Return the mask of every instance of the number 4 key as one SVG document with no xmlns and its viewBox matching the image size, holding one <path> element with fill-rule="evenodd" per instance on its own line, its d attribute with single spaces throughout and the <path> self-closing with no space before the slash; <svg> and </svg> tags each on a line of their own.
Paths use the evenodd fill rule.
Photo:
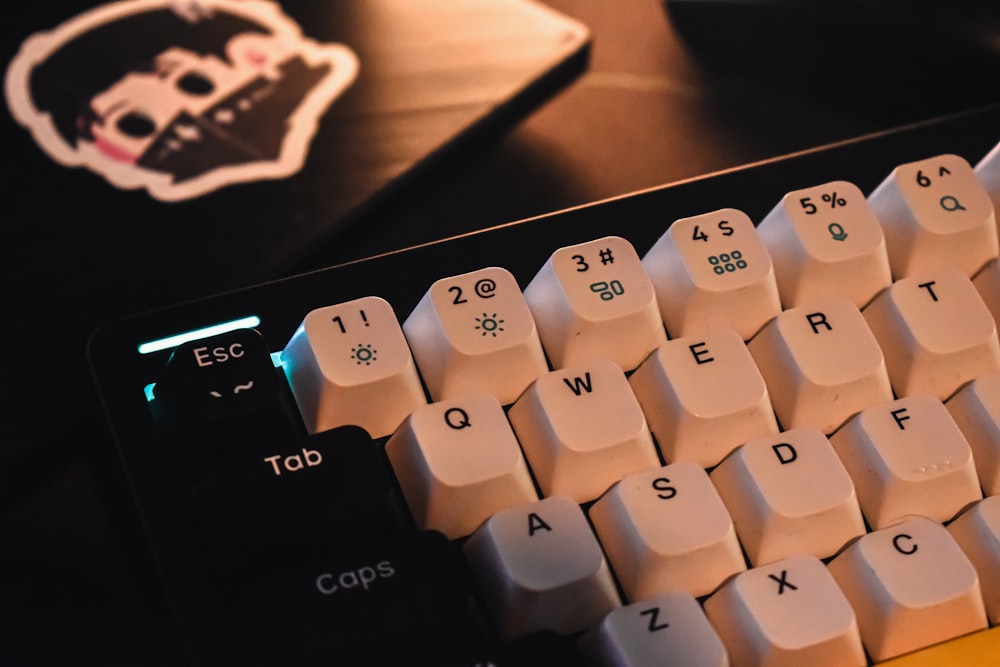
<svg viewBox="0 0 1000 667">
<path fill-rule="evenodd" d="M 672 337 L 684 336 L 714 325 L 728 326 L 736 330 L 744 340 L 749 339 L 771 318 L 780 313 L 780 302 L 772 262 L 752 223 L 746 213 L 733 209 L 723 209 L 674 222 L 641 261 L 653 283 L 664 324 Z"/>
</svg>

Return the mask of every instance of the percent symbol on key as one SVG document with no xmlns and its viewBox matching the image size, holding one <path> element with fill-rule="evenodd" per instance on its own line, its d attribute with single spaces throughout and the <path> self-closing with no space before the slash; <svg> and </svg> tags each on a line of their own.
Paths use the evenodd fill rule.
<svg viewBox="0 0 1000 667">
<path fill-rule="evenodd" d="M 831 208 L 842 207 L 847 205 L 846 199 L 842 197 L 838 197 L 836 191 L 829 193 L 825 193 L 821 195 L 822 202 L 823 201 L 830 204 Z"/>
</svg>

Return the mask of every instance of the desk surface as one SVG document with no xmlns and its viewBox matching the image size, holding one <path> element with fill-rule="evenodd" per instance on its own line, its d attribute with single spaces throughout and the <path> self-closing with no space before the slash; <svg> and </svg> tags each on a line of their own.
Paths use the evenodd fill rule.
<svg viewBox="0 0 1000 667">
<path fill-rule="evenodd" d="M 956 72 L 943 96 L 940 73 L 921 68 L 889 71 L 877 54 L 860 54 L 846 49 L 818 62 L 804 63 L 793 55 L 709 70 L 690 52 L 658 0 L 548 0 L 548 4 L 592 27 L 594 41 L 590 72 L 504 135 L 472 145 L 399 191 L 395 196 L 295 268 L 304 269 L 371 255 L 690 177 L 912 121 L 1000 97 L 995 87 L 975 86 L 976 71 Z M 169 664 L 177 662 L 176 649 L 144 556 L 132 540 L 138 527 L 119 494 L 121 482 L 108 459 L 53 461 L 40 457 L 41 471 L 4 507 L 0 522 L 0 593 L 8 618 L 0 628 L 4 656 L 12 664 Z M 82 442 L 106 438 L 96 414 L 70 436 Z"/>
</svg>

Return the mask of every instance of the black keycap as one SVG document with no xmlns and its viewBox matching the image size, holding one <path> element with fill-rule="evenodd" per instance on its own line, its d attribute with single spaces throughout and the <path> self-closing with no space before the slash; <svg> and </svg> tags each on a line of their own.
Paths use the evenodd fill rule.
<svg viewBox="0 0 1000 667">
<path fill-rule="evenodd" d="M 541 632 L 508 641 L 479 648 L 465 655 L 437 663 L 439 667 L 536 667 L 581 667 L 585 664 L 577 649 L 577 641 L 575 636 L 562 635 L 552 632 Z"/>
<path fill-rule="evenodd" d="M 392 540 L 413 526 L 397 487 L 383 449 L 360 427 L 348 426 L 295 439 L 253 442 L 213 462 L 211 470 L 192 491 L 193 511 L 207 543 L 225 573 L 243 575 L 244 569 L 254 570 L 261 561 L 272 567 L 301 558 L 303 553 L 336 544 L 341 547 Z"/>
<path fill-rule="evenodd" d="M 263 337 L 254 329 L 240 329 L 177 346 L 154 387 L 154 398 L 151 408 L 160 430 L 175 458 L 179 470 L 189 485 L 194 485 L 213 467 L 216 460 L 232 453 L 246 452 L 260 446 L 273 448 L 299 438 L 305 431 L 283 373 L 275 367 Z"/>
<path fill-rule="evenodd" d="M 353 667 L 451 664 L 451 656 L 468 655 L 489 642 L 482 616 L 474 605 L 466 568 L 458 548 L 438 532 L 420 532 L 407 539 L 373 548 L 346 539 L 340 550 L 351 555 L 334 552 L 328 557 L 317 556 L 299 566 L 261 578 L 233 602 L 230 620 L 233 635 L 240 638 L 246 664 L 273 665 L 349 665 Z"/>
<path fill-rule="evenodd" d="M 233 331 L 182 344 L 173 351 L 162 376 L 158 378 L 154 392 L 164 418 L 174 422 L 210 421 L 233 418 L 268 409 L 278 399 L 281 389 L 278 375 L 263 337 L 254 329 L 238 329 Z"/>
</svg>

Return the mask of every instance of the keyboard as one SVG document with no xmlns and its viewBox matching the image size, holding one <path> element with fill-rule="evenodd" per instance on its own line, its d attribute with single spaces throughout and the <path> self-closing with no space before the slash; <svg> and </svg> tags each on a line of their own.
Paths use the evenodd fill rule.
<svg viewBox="0 0 1000 667">
<path fill-rule="evenodd" d="M 483 665 L 994 664 L 1000 649 L 1000 481 L 1000 267 L 995 208 L 1000 206 L 1000 107 L 989 107 L 199 300 L 111 323 L 93 335 L 87 354 L 163 593 L 191 664 Z"/>
</svg>

